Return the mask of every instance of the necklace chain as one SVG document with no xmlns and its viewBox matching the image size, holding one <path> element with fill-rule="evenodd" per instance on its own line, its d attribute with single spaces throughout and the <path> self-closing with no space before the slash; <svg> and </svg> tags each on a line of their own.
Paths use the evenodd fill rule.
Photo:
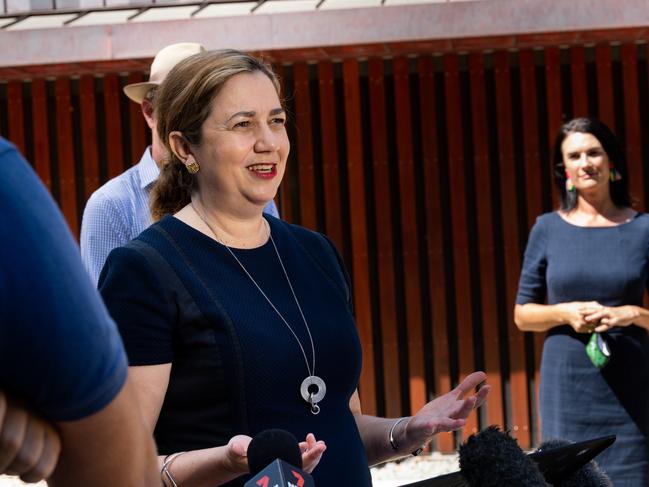
<svg viewBox="0 0 649 487">
<path fill-rule="evenodd" d="M 312 356 L 312 367 L 309 366 L 307 354 L 299 338 L 282 314 L 273 303 L 229 246 L 224 243 L 218 236 L 211 224 L 207 220 L 197 209 L 192 202 L 191 205 L 194 211 L 209 229 L 214 237 L 230 254 L 269 304 L 292 334 L 297 342 L 299 346 L 303 356 L 307 370 L 310 376 L 315 376 L 315 353 L 314 342 L 306 319 L 296 295 L 290 279 L 284 265 L 272 236 L 269 223 L 262 217 L 264 223 L 268 231 L 268 235 L 286 279 L 293 297 L 303 321 L 310 341 Z"/>
</svg>

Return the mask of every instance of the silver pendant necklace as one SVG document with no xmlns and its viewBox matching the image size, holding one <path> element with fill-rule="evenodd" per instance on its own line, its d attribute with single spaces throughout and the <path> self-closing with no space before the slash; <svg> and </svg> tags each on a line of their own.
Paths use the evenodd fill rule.
<svg viewBox="0 0 649 487">
<path fill-rule="evenodd" d="M 270 226 L 266 220 L 262 218 L 267 228 L 268 233 L 268 237 L 273 247 L 295 302 L 303 321 L 310 341 L 312 356 L 312 364 L 310 365 L 304 348 L 296 333 L 249 272 L 230 247 L 221 240 L 212 226 L 203 215 L 199 212 L 192 202 L 191 205 L 194 211 L 209 229 L 217 242 L 224 246 L 268 303 L 276 313 L 294 337 L 298 344 L 304 358 L 307 371 L 309 375 L 302 381 L 300 388 L 300 393 L 303 399 L 309 404 L 311 413 L 317 415 L 320 411 L 320 406 L 317 404 L 322 401 L 326 393 L 326 385 L 323 379 L 315 374 L 315 351 L 313 339 L 306 319 L 296 295 L 289 277 L 277 248 L 271 234 Z"/>
</svg>

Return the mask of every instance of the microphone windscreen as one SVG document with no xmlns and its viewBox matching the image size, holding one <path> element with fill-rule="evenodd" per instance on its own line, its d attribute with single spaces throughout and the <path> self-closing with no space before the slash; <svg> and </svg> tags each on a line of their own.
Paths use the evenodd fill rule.
<svg viewBox="0 0 649 487">
<path fill-rule="evenodd" d="M 278 429 L 268 429 L 257 434 L 251 441 L 248 447 L 247 454 L 250 472 L 253 476 L 263 469 L 276 459 L 280 459 L 300 469 L 302 468 L 302 458 L 298 442 L 295 436 L 286 430 Z"/>
<path fill-rule="evenodd" d="M 613 483 L 610 479 L 593 459 L 571 474 L 564 478 L 558 483 L 553 484 L 557 487 L 612 487 Z M 560 447 L 566 446 L 573 443 L 564 439 L 551 439 L 543 442 L 540 446 L 538 450 L 549 450 Z"/>
<path fill-rule="evenodd" d="M 497 426 L 491 426 L 486 429 L 469 437 L 465 443 L 459 448 L 459 457 L 460 471 L 470 487 L 547 487 L 548 485 L 535 463 L 521 449 L 514 438 L 499 430 Z"/>
</svg>

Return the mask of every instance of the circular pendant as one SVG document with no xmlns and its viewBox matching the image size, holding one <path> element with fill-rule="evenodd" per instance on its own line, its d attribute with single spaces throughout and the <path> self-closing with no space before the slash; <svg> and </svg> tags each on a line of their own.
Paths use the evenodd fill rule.
<svg viewBox="0 0 649 487">
<path fill-rule="evenodd" d="M 312 405 L 314 405 L 321 401 L 325 397 L 326 391 L 326 386 L 324 381 L 319 376 L 308 376 L 303 381 L 300 388 L 301 395 L 305 401 Z"/>
</svg>

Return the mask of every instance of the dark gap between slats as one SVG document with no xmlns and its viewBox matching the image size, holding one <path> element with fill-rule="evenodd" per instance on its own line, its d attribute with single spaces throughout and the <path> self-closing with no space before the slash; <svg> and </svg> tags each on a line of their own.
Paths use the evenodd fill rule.
<svg viewBox="0 0 649 487">
<path fill-rule="evenodd" d="M 391 212 L 393 239 L 396 317 L 397 323 L 397 338 L 399 354 L 398 360 L 401 386 L 400 395 L 402 411 L 402 415 L 410 415 L 410 409 L 408 347 L 408 329 L 407 314 L 405 308 L 405 278 L 403 266 L 403 248 L 401 234 L 400 193 L 396 127 L 395 84 L 392 69 L 392 60 L 386 60 L 384 64 L 386 115 L 387 149 L 391 199 Z"/>
<path fill-rule="evenodd" d="M 104 104 L 104 77 L 94 77 L 95 99 L 96 127 L 97 133 L 98 158 L 99 166 L 99 187 L 107 181 L 108 177 L 107 146 L 107 139 L 105 117 L 106 116 Z"/>
<path fill-rule="evenodd" d="M 640 134 L 649 134 L 649 110 L 647 109 L 649 102 L 649 98 L 647 90 L 649 86 L 649 82 L 647 70 L 649 69 L 647 61 L 647 44 L 639 44 L 637 53 L 638 59 L 638 74 L 639 98 L 641 129 Z M 641 162 L 644 168 L 648 167 L 645 161 L 649 161 L 649 138 L 645 135 L 641 137 Z M 645 200 L 649 199 L 649 178 L 645 174 L 644 181 L 644 188 Z M 645 209 L 648 203 L 645 201 Z"/>
<path fill-rule="evenodd" d="M 80 228 L 82 220 L 83 211 L 85 206 L 85 188 L 83 183 L 85 179 L 83 163 L 83 157 L 81 133 L 81 114 L 79 84 L 79 78 L 72 78 L 70 81 L 70 100 L 72 108 L 71 118 L 73 151 L 75 163 L 75 180 L 77 216 Z"/>
<path fill-rule="evenodd" d="M 542 207 L 542 212 L 547 212 L 552 211 L 552 174 L 551 151 L 547 142 L 550 137 L 548 130 L 548 113 L 547 109 L 548 103 L 543 51 L 535 51 L 535 78 L 537 90 L 536 94 L 538 110 L 538 132 L 537 136 L 539 141 L 539 158 L 541 167 Z"/>
<path fill-rule="evenodd" d="M 51 79 L 45 81 L 46 102 L 47 112 L 47 122 L 49 138 L 49 149 L 51 180 L 51 192 L 53 197 L 61 207 L 60 192 L 60 181 L 59 172 L 58 149 L 57 114 L 56 105 L 55 80 Z"/>
<path fill-rule="evenodd" d="M 515 166 L 517 170 L 516 179 L 518 188 L 517 195 L 519 242 L 522 255 L 526 246 L 528 234 L 527 213 L 527 206 L 525 194 L 526 183 L 524 157 L 523 136 L 522 103 L 520 67 L 516 63 L 510 67 L 512 85 L 513 139 Z M 533 379 L 535 370 L 534 353 L 534 338 L 532 333 L 526 332 L 524 336 L 526 383 L 527 389 L 528 403 L 533 399 L 530 390 L 533 386 Z M 532 422 L 531 410 L 527 409 L 528 425 Z M 515 59 L 510 55 L 510 62 Z"/>
<path fill-rule="evenodd" d="M 416 209 L 416 219 L 420 237 L 418 241 L 418 251 L 420 258 L 421 275 L 420 284 L 420 298 L 422 318 L 421 342 L 423 350 L 423 366 L 426 389 L 426 400 L 430 401 L 435 396 L 435 378 L 436 372 L 433 353 L 432 340 L 433 340 L 431 319 L 432 313 L 430 298 L 430 285 L 428 277 L 430 273 L 430 265 L 428 261 L 428 252 L 426 238 L 427 233 L 426 217 L 425 170 L 424 166 L 422 144 L 422 128 L 420 107 L 421 103 L 417 59 L 413 58 L 410 62 L 409 71 L 409 78 L 411 106 L 413 158 L 415 175 Z"/>
<path fill-rule="evenodd" d="M 508 330 L 508 316 L 505 275 L 505 263 L 501 195 L 503 191 L 507 192 L 509 188 L 502 188 L 500 183 L 499 150 L 497 124 L 498 124 L 496 106 L 497 98 L 496 94 L 495 75 L 491 56 L 488 56 L 484 65 L 489 66 L 485 70 L 486 108 L 486 114 L 488 134 L 488 157 L 490 169 L 492 196 L 492 213 L 494 256 L 496 273 L 494 277 L 497 303 L 498 337 L 500 348 L 499 358 L 502 378 L 502 397 L 504 426 L 512 425 L 511 400 L 511 387 L 508 379 L 510 374 Z"/>
<path fill-rule="evenodd" d="M 124 170 L 128 169 L 140 160 L 132 160 L 132 154 L 131 147 L 133 143 L 131 136 L 131 129 L 130 110 L 129 103 L 135 103 L 123 94 L 123 87 L 128 84 L 128 80 L 127 75 L 121 74 L 118 77 L 119 91 L 118 89 L 120 120 L 122 131 L 121 135 L 122 147 L 122 155 L 124 163 Z"/>
<path fill-rule="evenodd" d="M 0 133 L 4 138 L 9 139 L 8 134 L 9 134 L 8 127 L 8 104 L 7 83 L 3 82 L 0 82 Z"/>
<path fill-rule="evenodd" d="M 286 214 L 286 209 L 281 209 L 281 217 L 293 223 L 297 224 L 301 224 L 300 211 L 299 174 L 299 170 L 296 150 L 291 150 L 288 157 L 286 170 L 284 175 L 284 179 L 288 180 L 288 185 L 282 184 L 282 188 L 285 192 L 288 186 L 290 193 L 288 196 L 291 202 L 290 207 L 292 214 Z M 286 127 L 289 140 L 296 140 L 297 133 L 295 115 L 295 102 L 294 89 L 293 66 L 286 65 L 283 70 L 282 77 L 283 97 L 284 107 L 286 111 L 287 119 Z"/>
<path fill-rule="evenodd" d="M 25 156 L 31 165 L 33 166 L 35 157 L 34 144 L 33 119 L 32 106 L 32 98 L 31 94 L 32 86 L 31 82 L 22 82 L 22 97 L 24 138 L 25 144 Z"/>
<path fill-rule="evenodd" d="M 479 246 L 477 226 L 476 185 L 482 183 L 475 180 L 475 171 L 474 160 L 477 155 L 474 148 L 473 136 L 470 76 L 467 65 L 468 59 L 466 55 L 461 55 L 459 59 L 460 63 L 458 74 L 460 97 L 460 121 L 462 129 L 462 141 L 465 166 L 464 195 L 457 195 L 457 197 L 464 196 L 466 213 L 469 272 L 470 302 L 465 304 L 470 306 L 471 312 L 474 365 L 475 370 L 485 370 L 483 323 L 481 295 Z M 478 411 L 478 427 L 483 427 L 486 420 L 485 411 L 481 407 Z"/>
<path fill-rule="evenodd" d="M 377 227 L 375 218 L 376 208 L 374 196 L 373 152 L 371 128 L 371 120 L 369 96 L 369 77 L 365 75 L 360 80 L 361 123 L 362 129 L 363 161 L 365 180 L 365 201 L 367 213 L 368 265 L 368 274 L 370 293 L 370 304 L 373 318 L 372 329 L 372 338 L 374 350 L 374 363 L 377 415 L 386 416 L 386 391 L 384 379 L 384 356 L 382 330 L 382 318 L 380 308 L 380 302 L 377 239 L 381 238 L 377 233 Z M 360 71 L 366 73 L 367 69 L 363 66 Z"/>
<path fill-rule="evenodd" d="M 353 260 L 352 255 L 351 230 L 349 189 L 347 165 L 347 142 L 345 116 L 345 104 L 342 63 L 336 62 L 334 65 L 334 99 L 336 102 L 336 121 L 338 148 L 338 158 L 340 181 L 340 188 L 342 215 L 343 248 L 338 250 L 342 253 L 346 265 L 352 279 L 354 270 L 352 264 Z"/>
<path fill-rule="evenodd" d="M 611 64 L 613 84 L 613 90 L 615 122 L 615 134 L 624 149 L 625 148 L 626 132 L 626 124 L 624 110 L 624 94 L 623 96 L 624 87 L 621 56 L 620 55 L 620 48 L 618 44 L 611 47 Z"/>
<path fill-rule="evenodd" d="M 322 149 L 320 108 L 319 99 L 319 87 L 317 71 L 317 65 L 311 63 L 308 67 L 308 73 L 309 91 L 311 103 L 311 113 L 312 143 L 314 175 L 315 201 L 312 203 L 315 205 L 316 227 L 319 232 L 326 232 L 325 216 L 324 180 L 323 169 Z"/>
<path fill-rule="evenodd" d="M 444 238 L 443 242 L 444 270 L 446 286 L 445 290 L 447 313 L 447 332 L 449 363 L 449 373 L 451 385 L 455 386 L 458 382 L 459 369 L 458 356 L 458 347 L 457 318 L 455 306 L 455 284 L 453 260 L 453 246 L 450 205 L 442 204 L 442 225 Z M 435 99 L 440 101 L 437 106 L 436 119 L 439 165 L 439 197 L 441 202 L 447 202 L 451 199 L 448 161 L 448 153 L 446 115 L 446 107 L 442 100 L 446 100 L 444 78 L 443 59 L 440 55 L 434 58 L 436 67 L 435 72 Z M 458 444 L 458 434 L 454 435 L 456 444 Z"/>
<path fill-rule="evenodd" d="M 570 48 L 566 48 L 560 50 L 560 62 L 561 84 L 562 102 L 564 117 L 564 123 L 573 118 L 572 99 L 572 90 L 570 64 Z"/>
<path fill-rule="evenodd" d="M 588 108 L 589 116 L 597 118 L 600 116 L 599 111 L 597 92 L 597 68 L 595 56 L 595 48 L 591 46 L 585 47 L 586 73 Z"/>
</svg>

